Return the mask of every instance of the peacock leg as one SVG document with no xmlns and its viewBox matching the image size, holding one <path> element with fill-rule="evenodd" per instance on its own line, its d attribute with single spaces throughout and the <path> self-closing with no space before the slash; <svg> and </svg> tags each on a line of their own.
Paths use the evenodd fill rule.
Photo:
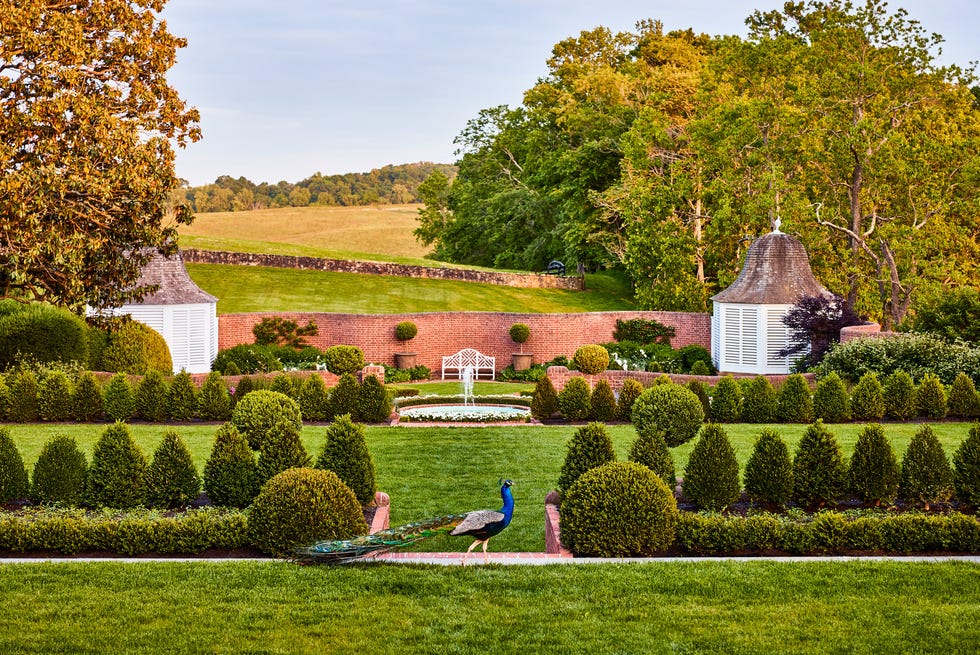
<svg viewBox="0 0 980 655">
<path fill-rule="evenodd" d="M 481 540 L 475 540 L 467 550 L 463 557 L 461 565 L 465 566 L 467 558 L 470 553 L 477 545 L 477 544 L 481 543 Z"/>
<path fill-rule="evenodd" d="M 489 539 L 483 541 L 483 549 L 485 564 L 489 564 L 489 556 L 487 550 Z"/>
</svg>

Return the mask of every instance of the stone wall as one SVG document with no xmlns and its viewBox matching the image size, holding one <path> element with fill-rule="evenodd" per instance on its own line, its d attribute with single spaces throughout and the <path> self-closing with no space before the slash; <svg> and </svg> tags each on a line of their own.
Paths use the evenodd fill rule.
<svg viewBox="0 0 980 655">
<path fill-rule="evenodd" d="M 509 336 L 509 328 L 515 323 L 526 323 L 532 334 L 522 349 L 527 353 L 534 353 L 534 362 L 546 362 L 559 355 L 571 356 L 581 344 L 612 342 L 616 319 L 653 319 L 677 329 L 672 344 L 675 348 L 690 344 L 698 344 L 710 349 L 710 315 L 697 313 L 624 311 L 564 314 L 541 314 L 474 312 L 444 312 L 386 315 L 373 315 L 295 312 L 231 314 L 219 315 L 219 349 L 255 342 L 251 328 L 265 317 L 277 316 L 295 321 L 301 326 L 312 320 L 318 327 L 320 334 L 307 340 L 319 349 L 338 344 L 352 345 L 362 348 L 366 361 L 395 365 L 395 352 L 414 352 L 418 354 L 417 363 L 432 368 L 434 378 L 440 376 L 441 358 L 469 347 L 495 358 L 498 371 L 511 364 L 511 355 L 519 349 Z M 400 342 L 395 337 L 395 326 L 406 319 L 418 325 L 418 334 L 412 341 Z"/>
<path fill-rule="evenodd" d="M 344 260 L 282 255 L 241 253 L 192 249 L 185 249 L 180 252 L 185 263 L 216 264 L 243 266 L 256 266 L 405 277 L 452 280 L 483 283 L 514 287 L 563 289 L 580 291 L 585 289 L 585 280 L 583 276 L 560 277 L 556 275 L 509 273 L 445 267 L 431 267 L 379 262 Z"/>
</svg>

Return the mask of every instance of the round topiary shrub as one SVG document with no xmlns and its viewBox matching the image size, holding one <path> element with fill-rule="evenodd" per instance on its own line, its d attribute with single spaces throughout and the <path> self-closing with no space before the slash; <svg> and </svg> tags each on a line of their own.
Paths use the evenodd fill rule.
<svg viewBox="0 0 980 655">
<path fill-rule="evenodd" d="M 117 422 L 105 430 L 95 446 L 86 484 L 86 503 L 93 506 L 125 509 L 146 504 L 146 478 L 147 462 L 125 423 Z"/>
<path fill-rule="evenodd" d="M 135 403 L 132 388 L 125 374 L 119 373 L 112 377 L 103 389 L 104 406 L 106 415 L 113 421 L 127 421 L 134 415 Z"/>
<path fill-rule="evenodd" d="M 39 414 L 42 420 L 59 422 L 68 420 L 72 414 L 72 384 L 67 374 L 60 370 L 53 370 L 46 373 L 39 382 L 38 389 L 38 406 Z"/>
<path fill-rule="evenodd" d="M 829 423 L 837 423 L 849 421 L 851 416 L 850 401 L 849 395 L 843 382 L 837 373 L 833 372 L 819 381 L 813 398 L 814 416 L 819 420 Z"/>
<path fill-rule="evenodd" d="M 701 429 L 701 434 L 692 451 L 685 469 L 682 487 L 684 495 L 698 506 L 707 510 L 720 511 L 738 500 L 740 493 L 740 480 L 739 469 L 734 450 L 724 429 L 719 424 L 708 424 Z"/>
<path fill-rule="evenodd" d="M 743 423 L 754 423 L 759 424 L 772 423 L 776 421 L 778 407 L 776 390 L 767 378 L 763 376 L 755 376 L 744 388 L 744 394 L 741 417 Z"/>
<path fill-rule="evenodd" d="M 9 305 L 10 312 L 0 316 L 0 370 L 7 368 L 16 362 L 18 355 L 29 356 L 40 363 L 57 362 L 69 363 L 74 361 L 83 364 L 87 362 L 89 353 L 88 338 L 89 328 L 83 319 L 67 310 L 40 303 L 24 305 L 17 302 L 17 306 Z"/>
<path fill-rule="evenodd" d="M 851 412 L 853 420 L 862 421 L 876 421 L 882 419 L 886 412 L 884 397 L 884 391 L 876 373 L 868 372 L 863 375 L 852 391 L 851 400 Z"/>
<path fill-rule="evenodd" d="M 953 478 L 956 495 L 961 502 L 975 508 L 980 508 L 980 424 L 974 424 L 971 428 L 967 438 L 960 444 L 953 456 Z"/>
<path fill-rule="evenodd" d="M 100 419 L 104 413 L 104 406 L 101 386 L 94 374 L 90 371 L 85 371 L 78 378 L 72 397 L 72 416 L 76 421 L 89 422 Z"/>
<path fill-rule="evenodd" d="M 704 419 L 704 412 L 700 401 L 694 393 L 682 386 L 671 384 L 662 384 L 647 389 L 633 402 L 632 421 L 638 432 L 642 433 L 648 430 L 663 430 L 668 447 L 675 447 L 689 441 L 695 437 Z"/>
<path fill-rule="evenodd" d="M 711 416 L 714 421 L 721 423 L 736 423 L 740 421 L 742 402 L 742 391 L 741 387 L 730 374 L 720 379 L 714 387 L 711 405 Z"/>
<path fill-rule="evenodd" d="M 577 349 L 573 357 L 573 366 L 582 373 L 592 375 L 600 373 L 604 371 L 608 368 L 610 359 L 607 349 L 600 345 L 593 344 L 582 346 Z"/>
<path fill-rule="evenodd" d="M 326 430 L 326 439 L 316 463 L 315 468 L 334 472 L 355 494 L 359 503 L 364 506 L 373 504 L 376 491 L 376 485 L 373 461 L 367 447 L 363 426 L 352 421 L 349 416 L 343 416 L 336 419 Z"/>
<path fill-rule="evenodd" d="M 6 426 L 0 426 L 0 504 L 14 500 L 19 500 L 27 497 L 29 489 L 28 475 L 23 460 L 10 435 L 9 430 Z"/>
<path fill-rule="evenodd" d="M 295 548 L 308 545 L 321 540 L 347 539 L 360 534 L 367 534 L 368 527 L 355 494 L 333 472 L 306 468 L 295 468 L 284 471 L 271 479 L 262 487 L 249 512 L 248 525 L 250 539 L 257 548 L 272 555 L 283 557 L 289 557 Z"/>
<path fill-rule="evenodd" d="M 908 503 L 921 503 L 927 511 L 931 505 L 947 502 L 954 492 L 952 470 L 942 446 L 930 426 L 925 425 L 916 432 L 909 444 L 902 461 L 899 490 L 900 496 Z"/>
<path fill-rule="evenodd" d="M 226 423 L 218 428 L 210 456 L 205 465 L 203 473 L 203 484 L 205 492 L 214 505 L 229 507 L 244 507 L 251 504 L 258 491 L 255 456 L 247 441 L 232 424 Z"/>
<path fill-rule="evenodd" d="M 588 420 L 592 413 L 591 408 L 591 394 L 588 383 L 582 376 L 574 376 L 566 382 L 565 386 L 558 395 L 557 401 L 559 412 L 568 421 L 583 421 Z"/>
<path fill-rule="evenodd" d="M 827 429 L 819 418 L 817 422 L 808 427 L 798 445 L 793 461 L 794 501 L 802 507 L 817 507 L 835 503 L 844 493 L 846 488 L 847 472 L 840 445 L 836 437 Z"/>
<path fill-rule="evenodd" d="M 960 418 L 973 418 L 980 417 L 980 398 L 971 377 L 960 371 L 952 383 L 948 397 L 948 416 Z"/>
<path fill-rule="evenodd" d="M 557 484 L 559 491 L 567 491 L 582 474 L 591 469 L 616 460 L 611 439 L 604 425 L 597 422 L 593 422 L 576 430 L 568 445 L 566 455 L 561 468 Z"/>
<path fill-rule="evenodd" d="M 263 440 L 256 466 L 256 479 L 260 485 L 281 472 L 291 468 L 305 467 L 309 465 L 310 458 L 300 438 L 300 431 L 294 424 L 282 421 L 273 424 L 266 433 Z"/>
<path fill-rule="evenodd" d="M 617 408 L 616 399 L 612 389 L 608 381 L 604 379 L 600 379 L 596 384 L 593 390 L 590 398 L 591 414 L 591 419 L 602 422 L 610 422 L 616 419 L 617 415 Z"/>
<path fill-rule="evenodd" d="M 809 385 L 805 377 L 800 374 L 793 374 L 786 379 L 780 387 L 777 396 L 777 402 L 778 408 L 777 413 L 779 421 L 786 423 L 809 423 L 813 421 L 813 405 Z"/>
<path fill-rule="evenodd" d="M 168 508 L 183 508 L 196 500 L 200 491 L 201 483 L 189 451 L 183 439 L 174 431 L 168 429 L 155 452 L 147 471 L 147 502 L 149 507 Z"/>
<path fill-rule="evenodd" d="M 670 548 L 675 539 L 678 516 L 676 501 L 670 490 L 656 474 L 645 466 L 632 462 L 612 462 L 584 473 L 564 495 L 560 511 L 561 543 L 577 555 L 611 557 L 647 555 Z"/>
<path fill-rule="evenodd" d="M 521 348 L 521 352 L 523 352 L 523 345 L 530 337 L 531 332 L 529 326 L 523 323 L 514 323 L 509 330 L 509 335 L 512 341 L 518 344 Z"/>
<path fill-rule="evenodd" d="M 623 383 L 619 396 L 617 404 L 617 418 L 622 421 L 631 421 L 633 406 L 636 400 L 644 392 L 644 386 L 637 380 L 633 378 L 626 378 Z"/>
<path fill-rule="evenodd" d="M 878 506 L 882 503 L 890 504 L 897 495 L 900 473 L 898 463 L 892 446 L 884 434 L 884 428 L 879 424 L 869 424 L 860 432 L 852 455 L 848 472 L 848 479 L 851 492 L 864 502 Z"/>
<path fill-rule="evenodd" d="M 76 506 L 82 502 L 88 466 L 85 455 L 80 451 L 74 438 L 66 435 L 54 435 L 45 444 L 33 468 L 30 495 L 31 501 L 41 504 L 59 504 L 70 507 Z"/>
<path fill-rule="evenodd" d="M 313 373 L 305 379 L 300 389 L 298 401 L 302 417 L 308 421 L 317 422 L 328 420 L 330 414 L 330 403 L 329 392 L 320 374 Z"/>
<path fill-rule="evenodd" d="M 356 419 L 358 408 L 359 384 L 355 377 L 350 373 L 346 373 L 341 375 L 336 385 L 331 389 L 330 400 L 331 414 L 335 416 L 350 415 Z"/>
<path fill-rule="evenodd" d="M 198 413 L 201 419 L 207 421 L 227 421 L 231 414 L 231 398 L 228 390 L 220 374 L 213 370 L 205 380 L 198 395 Z"/>
<path fill-rule="evenodd" d="M 546 374 L 536 382 L 530 409 L 531 415 L 536 419 L 540 421 L 546 421 L 551 419 L 558 410 L 558 399 L 556 390 L 550 378 Z"/>
<path fill-rule="evenodd" d="M 348 373 L 352 374 L 357 372 L 364 368 L 365 362 L 363 352 L 358 348 L 354 346 L 344 345 L 336 345 L 329 348 L 325 351 L 326 366 L 328 370 L 337 375 L 341 375 Z"/>
<path fill-rule="evenodd" d="M 664 433 L 660 430 L 648 430 L 642 433 L 638 433 L 637 439 L 631 444 L 628 455 L 628 460 L 648 467 L 662 479 L 669 489 L 674 489 L 676 485 L 675 465 L 671 454 L 664 438 Z"/>
<path fill-rule="evenodd" d="M 403 321 L 396 324 L 395 333 L 396 338 L 400 341 L 408 341 L 412 339 L 417 335 L 418 331 L 417 325 L 411 321 Z"/>
<path fill-rule="evenodd" d="M 110 331 L 107 345 L 102 354 L 101 369 L 105 371 L 141 375 L 152 369 L 169 372 L 174 369 L 169 348 L 161 335 L 145 324 L 135 321 L 126 321 Z"/>
<path fill-rule="evenodd" d="M 357 416 L 359 420 L 369 423 L 380 423 L 388 421 L 393 410 L 390 398 L 384 386 L 376 375 L 367 375 L 360 386 L 358 395 Z"/>
<path fill-rule="evenodd" d="M 915 405 L 918 416 L 933 419 L 940 419 L 945 417 L 947 409 L 947 399 L 944 387 L 938 376 L 932 373 L 927 373 L 922 378 L 914 393 Z"/>
<path fill-rule="evenodd" d="M 182 369 L 173 379 L 170 385 L 166 402 L 166 413 L 173 421 L 189 421 L 196 415 L 197 407 L 197 389 L 188 373 Z"/>
<path fill-rule="evenodd" d="M 151 369 L 143 377 L 137 385 L 134 394 L 135 415 L 139 418 L 151 422 L 163 422 L 167 420 L 167 412 L 168 386 L 161 372 L 155 369 Z"/>
<path fill-rule="evenodd" d="M 899 420 L 908 420 L 916 415 L 915 398 L 915 385 L 910 375 L 904 371 L 898 370 L 889 376 L 884 387 L 884 395 L 887 417 Z"/>
<path fill-rule="evenodd" d="M 285 422 L 299 432 L 302 427 L 302 421 L 300 407 L 296 402 L 284 394 L 269 390 L 260 390 L 250 393 L 239 402 L 232 413 L 231 422 L 246 439 L 251 448 L 260 450 L 267 434 L 276 424 Z"/>
<path fill-rule="evenodd" d="M 767 428 L 762 431 L 756 441 L 744 472 L 744 484 L 747 495 L 754 502 L 783 506 L 791 499 L 793 491 L 793 466 L 787 445 L 776 431 Z"/>
</svg>

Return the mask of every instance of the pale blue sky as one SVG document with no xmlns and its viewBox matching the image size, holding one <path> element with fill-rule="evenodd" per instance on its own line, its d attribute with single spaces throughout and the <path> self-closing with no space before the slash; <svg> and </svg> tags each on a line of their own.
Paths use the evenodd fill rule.
<svg viewBox="0 0 980 655">
<path fill-rule="evenodd" d="M 501 104 L 519 105 L 523 92 L 547 71 L 545 63 L 555 42 L 602 24 L 614 30 L 630 30 L 643 18 L 662 19 L 666 30 L 691 28 L 709 34 L 745 34 L 744 19 L 755 9 L 781 8 L 782 0 L 564 0 L 411 0 L 170 0 L 163 14 L 172 33 L 189 39 L 168 79 L 188 102 L 201 110 L 204 139 L 177 153 L 177 174 L 195 185 L 211 182 L 219 175 L 245 176 L 255 182 L 297 181 L 319 171 L 325 174 L 367 171 L 384 165 L 421 161 L 454 162 L 453 139 L 480 109 Z M 890 7 L 903 7 L 928 30 L 946 38 L 942 62 L 965 66 L 979 58 L 980 1 L 974 0 L 892 0 Z"/>
</svg>

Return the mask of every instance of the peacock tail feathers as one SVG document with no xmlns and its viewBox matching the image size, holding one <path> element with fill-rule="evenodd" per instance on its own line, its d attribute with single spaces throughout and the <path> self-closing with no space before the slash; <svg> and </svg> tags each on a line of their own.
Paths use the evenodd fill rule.
<svg viewBox="0 0 980 655">
<path fill-rule="evenodd" d="M 468 514 L 455 514 L 427 519 L 346 540 L 321 541 L 309 546 L 295 549 L 295 559 L 301 562 L 315 564 L 346 564 L 366 557 L 409 545 L 421 540 L 450 531 L 464 521 Z"/>
</svg>

